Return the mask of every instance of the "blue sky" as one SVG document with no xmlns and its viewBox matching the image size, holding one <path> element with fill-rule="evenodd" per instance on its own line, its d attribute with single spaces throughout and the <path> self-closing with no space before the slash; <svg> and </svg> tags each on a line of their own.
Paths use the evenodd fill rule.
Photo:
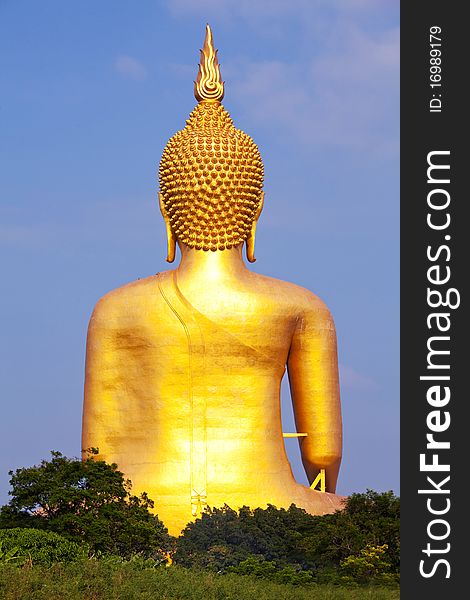
<svg viewBox="0 0 470 600">
<path fill-rule="evenodd" d="M 343 494 L 370 489 L 399 491 L 399 356 L 399 236 L 398 155 L 399 133 L 399 0 L 140 0 L 23 1 L 0 0 L 0 214 L 1 292 L 0 387 L 2 414 L 0 425 L 0 503 L 7 500 L 8 470 L 37 463 L 53 448 L 72 456 L 79 454 L 86 327 L 95 302 L 109 290 L 165 269 L 165 228 L 158 210 L 156 172 L 164 144 L 184 123 L 195 104 L 193 85 L 206 22 L 211 24 L 226 87 L 224 104 L 237 125 L 256 140 L 265 162 L 265 207 L 258 226 L 256 271 L 308 287 L 330 306 L 338 332 L 344 423 L 344 456 L 338 489 Z M 296 477 L 304 483 L 295 440 L 286 441 Z M 287 388 L 283 387 L 285 430 L 292 430 Z"/>
</svg>

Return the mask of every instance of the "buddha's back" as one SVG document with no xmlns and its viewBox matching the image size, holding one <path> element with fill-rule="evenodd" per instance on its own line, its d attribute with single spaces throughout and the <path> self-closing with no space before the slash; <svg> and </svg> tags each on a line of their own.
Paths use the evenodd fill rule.
<svg viewBox="0 0 470 600">
<path fill-rule="evenodd" d="M 100 458 L 116 463 L 131 480 L 135 494 L 146 491 L 156 504 L 156 511 L 172 532 L 177 532 L 207 504 L 211 506 L 264 506 L 269 503 L 287 507 L 293 502 L 308 509 L 311 504 L 319 513 L 331 510 L 332 495 L 309 490 L 295 482 L 285 453 L 280 414 L 280 386 L 289 355 L 307 322 L 315 321 L 319 336 L 332 333 L 328 309 L 312 294 L 297 286 L 255 274 L 244 268 L 243 276 L 209 282 L 201 288 L 195 275 L 178 277 L 178 270 L 163 273 L 113 291 L 99 302 L 90 323 L 88 342 L 83 440 L 83 448 L 98 447 Z"/>
<path fill-rule="evenodd" d="M 132 482 L 134 493 L 147 492 L 155 504 L 155 510 L 174 535 L 207 506 L 288 506 L 292 503 L 318 515 L 341 507 L 341 497 L 334 495 L 341 457 L 341 422 L 335 332 L 330 314 L 322 302 L 304 288 L 249 272 L 241 256 L 244 244 L 248 261 L 253 263 L 256 227 L 263 205 L 263 166 L 257 146 L 247 134 L 235 128 L 221 102 L 224 91 L 210 31 L 208 27 L 194 92 L 199 102 L 182 130 L 169 140 L 160 163 L 160 206 L 166 225 L 169 262 L 173 262 L 178 244 L 182 258 L 178 268 L 125 286 L 106 295 L 98 304 L 91 320 L 88 335 L 82 448 L 99 448 L 99 457 L 116 464 Z M 302 459 L 310 484 L 323 474 L 326 492 L 315 491 L 295 482 L 285 453 L 280 414 L 280 384 L 287 366 Z"/>
</svg>

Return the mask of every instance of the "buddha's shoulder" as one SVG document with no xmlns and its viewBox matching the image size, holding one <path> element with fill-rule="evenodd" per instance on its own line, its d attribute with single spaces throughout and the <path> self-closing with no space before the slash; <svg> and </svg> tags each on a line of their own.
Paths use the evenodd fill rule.
<svg viewBox="0 0 470 600">
<path fill-rule="evenodd" d="M 123 314 L 129 316 L 136 313 L 140 307 L 144 309 L 144 304 L 147 299 L 152 298 L 153 303 L 158 302 L 161 296 L 156 293 L 158 286 L 158 278 L 166 275 L 169 271 L 139 279 L 126 284 L 111 291 L 104 295 L 96 304 L 93 312 L 92 319 L 113 315 L 117 317 Z"/>
<path fill-rule="evenodd" d="M 259 274 L 252 273 L 253 277 L 252 280 L 259 292 L 275 299 L 276 303 L 290 309 L 296 309 L 301 312 L 310 311 L 328 312 L 328 308 L 323 300 L 310 290 L 294 283 Z"/>
</svg>

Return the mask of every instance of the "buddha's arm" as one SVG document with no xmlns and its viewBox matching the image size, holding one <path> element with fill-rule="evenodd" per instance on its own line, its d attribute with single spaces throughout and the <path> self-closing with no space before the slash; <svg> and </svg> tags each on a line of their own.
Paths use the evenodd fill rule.
<svg viewBox="0 0 470 600">
<path fill-rule="evenodd" d="M 112 329 L 109 324 L 110 320 L 106 310 L 103 310 L 103 299 L 96 307 L 89 324 L 87 339 L 84 400 L 82 439 L 82 449 L 86 450 L 91 447 L 99 448 L 99 456 L 105 458 L 109 451 L 108 443 L 109 433 L 112 428 L 119 424 L 119 418 L 115 396 L 116 392 L 119 388 L 119 370 L 113 350 L 113 338 Z"/>
<path fill-rule="evenodd" d="M 326 306 L 317 299 L 304 312 L 303 316 L 299 318 L 292 342 L 288 360 L 288 373 L 297 431 L 307 433 L 307 437 L 300 438 L 301 455 L 310 485 L 321 470 L 325 468 L 326 492 L 335 492 L 342 451 L 342 428 L 337 359 L 336 335 L 333 320 Z"/>
</svg>

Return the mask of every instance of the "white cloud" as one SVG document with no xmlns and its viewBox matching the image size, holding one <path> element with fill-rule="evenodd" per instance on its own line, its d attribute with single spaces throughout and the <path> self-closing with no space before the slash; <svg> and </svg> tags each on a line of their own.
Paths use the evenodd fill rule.
<svg viewBox="0 0 470 600">
<path fill-rule="evenodd" d="M 366 33 L 351 24 L 343 24 L 337 29 L 344 41 L 337 46 L 338 49 L 318 58 L 313 65 L 314 70 L 313 75 L 318 78 L 340 83 L 364 84 L 383 87 L 383 83 L 391 82 L 391 75 L 397 75 L 399 66 L 399 32 L 398 28 L 389 29 L 379 33 Z"/>
<path fill-rule="evenodd" d="M 360 373 L 350 366 L 341 364 L 339 366 L 340 380 L 341 386 L 346 389 L 354 389 L 364 391 L 375 391 L 379 389 L 379 385 L 373 380 L 367 376 Z"/>
<path fill-rule="evenodd" d="M 195 13 L 209 20 L 219 18 L 226 18 L 241 17 L 247 19 L 259 17 L 268 18 L 272 18 L 292 11 L 292 3 L 288 0 L 168 0 L 167 4 L 171 12 L 177 16 L 183 16 Z M 296 0 L 300 5 L 304 5 L 312 0 Z"/>
<path fill-rule="evenodd" d="M 116 71 L 125 77 L 139 81 L 141 81 L 145 79 L 147 75 L 147 69 L 140 62 L 133 58 L 126 55 L 122 55 L 117 57 L 115 63 L 115 67 Z"/>
<path fill-rule="evenodd" d="M 347 14 L 377 10 L 396 9 L 397 4 L 396 0 L 295 0 L 295 3 L 290 0 L 167 0 L 167 5 L 170 11 L 176 16 L 196 15 L 209 19 L 226 19 L 241 18 L 249 22 L 254 20 L 259 21 L 266 21 L 276 19 L 282 16 L 297 16 L 304 19 L 307 14 L 315 18 L 323 11 L 337 10 Z"/>
<path fill-rule="evenodd" d="M 346 11 L 352 11 L 369 10 L 375 8 L 384 8 L 388 6 L 394 7 L 398 4 L 396 0 L 321 0 L 324 5 L 327 4 L 333 5 Z"/>
<path fill-rule="evenodd" d="M 264 123 L 298 139 L 311 143 L 312 139 L 320 143 L 353 147 L 370 148 L 373 152 L 388 151 L 398 144 L 398 127 L 391 132 L 386 130 L 398 122 L 399 51 L 399 33 L 397 28 L 377 34 L 367 34 L 352 27 L 342 27 L 341 34 L 343 41 L 340 47 L 305 61 L 301 64 L 288 62 L 261 62 L 239 65 L 233 72 L 232 92 L 243 108 L 246 116 L 259 123 Z"/>
</svg>

